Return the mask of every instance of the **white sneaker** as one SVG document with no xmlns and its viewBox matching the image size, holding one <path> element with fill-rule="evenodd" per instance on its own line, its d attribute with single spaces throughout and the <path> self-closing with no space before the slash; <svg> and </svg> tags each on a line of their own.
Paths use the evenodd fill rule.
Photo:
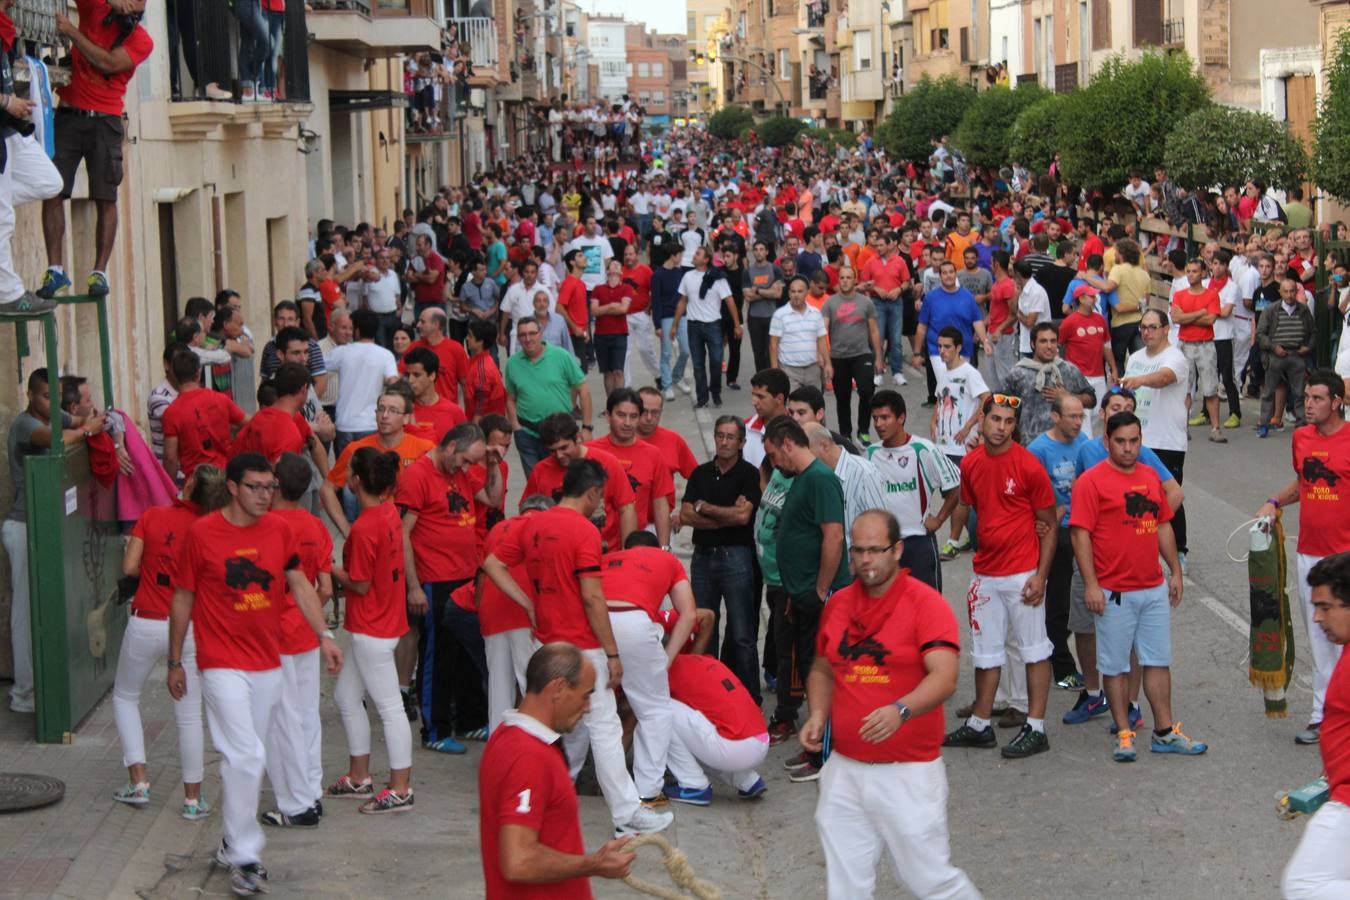
<svg viewBox="0 0 1350 900">
<path fill-rule="evenodd" d="M 892 380 L 895 385 L 907 385 L 908 381 L 903 372 L 893 373 Z"/>
<path fill-rule="evenodd" d="M 667 387 L 665 390 L 663 395 L 665 400 L 669 401 L 673 401 L 676 396 L 674 388 Z"/>
<path fill-rule="evenodd" d="M 874 385 L 879 386 L 883 385 L 884 381 L 884 376 L 879 373 L 874 375 Z"/>
<path fill-rule="evenodd" d="M 660 811 L 640 805 L 636 812 L 628 822 L 615 826 L 615 836 L 631 835 L 660 832 L 664 830 L 672 824 L 674 819 L 674 814 L 669 811 Z"/>
<path fill-rule="evenodd" d="M 219 87 L 217 83 L 213 82 L 206 85 L 204 92 L 207 99 L 214 101 L 228 101 L 233 99 L 232 93 Z"/>
<path fill-rule="evenodd" d="M 687 377 L 679 382 L 678 382 L 677 386 L 680 391 L 686 395 L 691 393 L 693 388 L 692 381 Z"/>
<path fill-rule="evenodd" d="M 241 87 L 241 103 L 256 103 L 258 101 L 254 84 L 250 82 L 244 82 Z"/>
</svg>

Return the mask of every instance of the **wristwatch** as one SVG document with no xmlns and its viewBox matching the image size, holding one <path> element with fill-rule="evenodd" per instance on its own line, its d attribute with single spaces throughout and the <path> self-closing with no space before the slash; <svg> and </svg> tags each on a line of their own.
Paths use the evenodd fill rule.
<svg viewBox="0 0 1350 900">
<path fill-rule="evenodd" d="M 180 660 L 168 660 L 166 665 L 169 670 L 183 668 L 183 662 Z"/>
<path fill-rule="evenodd" d="M 331 641 L 335 641 L 335 636 L 333 632 L 329 629 L 325 628 L 320 635 L 321 639 L 327 639 Z"/>
<path fill-rule="evenodd" d="M 909 707 L 901 701 L 897 700 L 892 705 L 899 711 L 902 724 L 908 721 L 911 717 L 912 713 Z"/>
</svg>

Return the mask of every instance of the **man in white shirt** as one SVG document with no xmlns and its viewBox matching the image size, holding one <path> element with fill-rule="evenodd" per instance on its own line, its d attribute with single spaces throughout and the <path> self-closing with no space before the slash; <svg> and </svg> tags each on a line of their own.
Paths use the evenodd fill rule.
<svg viewBox="0 0 1350 900">
<path fill-rule="evenodd" d="M 604 281 L 605 264 L 613 255 L 613 249 L 608 239 L 603 236 L 594 216 L 585 216 L 582 236 L 575 238 L 567 245 L 566 250 L 579 249 L 585 257 L 586 266 L 580 277 L 586 286 L 588 293 Z"/>
<path fill-rule="evenodd" d="M 702 230 L 691 225 L 679 234 L 679 240 L 682 250 L 681 266 L 686 269 L 693 268 L 695 253 L 704 246 L 704 234 Z"/>
<path fill-rule="evenodd" d="M 391 352 L 374 342 L 379 327 L 378 318 L 373 311 L 362 309 L 351 314 L 354 331 L 354 341 L 334 348 L 325 360 L 328 370 L 337 373 L 340 379 L 336 408 L 336 427 L 335 454 L 339 455 L 348 443 L 375 432 L 375 406 L 384 387 L 399 379 L 396 360 Z"/>
<path fill-rule="evenodd" d="M 930 434 L 938 449 L 959 469 L 961 458 L 978 442 L 980 410 L 990 390 L 979 371 L 962 354 L 963 337 L 959 329 L 947 325 L 938 334 L 938 348 L 941 365 L 935 366 L 937 402 L 934 406 L 930 423 Z M 971 548 L 969 537 L 962 541 L 961 536 L 967 522 L 969 508 L 958 505 L 952 514 L 950 538 L 943 546 L 939 555 L 944 562 L 953 559 L 961 552 Z"/>
<path fill-rule="evenodd" d="M 1052 318 L 1051 305 L 1047 292 L 1032 276 L 1033 270 L 1025 260 L 1018 260 L 1013 266 L 1012 276 L 1018 291 L 1016 301 L 1019 324 L 1019 352 L 1022 357 L 1030 357 L 1033 348 L 1032 331 L 1036 325 L 1043 321 L 1048 321 Z"/>
<path fill-rule="evenodd" d="M 1236 364 L 1238 328 L 1238 310 L 1243 307 L 1239 285 L 1229 269 L 1233 254 L 1226 249 L 1217 249 L 1210 261 L 1210 276 L 1205 282 L 1206 286 L 1217 287 L 1220 300 L 1220 313 L 1213 326 L 1219 376 L 1231 411 L 1222 426 L 1229 429 L 1241 427 L 1241 416 L 1239 378 L 1241 370 Z M 1244 340 L 1249 347 L 1251 338 L 1250 323 L 1247 319 Z"/>
<path fill-rule="evenodd" d="M 513 322 L 525 317 L 534 315 L 534 297 L 541 290 L 545 291 L 549 298 L 549 312 L 552 313 L 556 307 L 556 292 L 545 287 L 539 277 L 540 269 L 537 262 L 532 258 L 521 265 L 522 278 L 507 288 L 500 305 L 500 326 L 501 340 L 504 346 L 509 333 L 511 356 L 519 349 Z"/>
<path fill-rule="evenodd" d="M 670 339 L 674 341 L 682 318 L 688 313 L 688 343 L 695 376 L 696 408 L 707 408 L 710 396 L 714 406 L 721 407 L 721 382 L 723 353 L 721 311 L 724 304 L 730 312 L 734 328 L 734 340 L 741 340 L 742 327 L 731 290 L 724 277 L 710 267 L 710 258 L 707 250 L 699 245 L 692 257 L 692 268 L 684 275 L 679 288 L 679 299 L 670 331 Z"/>
<path fill-rule="evenodd" d="M 823 389 L 823 369 L 828 356 L 826 345 L 827 329 L 820 311 L 806 303 L 807 287 L 805 279 L 797 277 L 789 280 L 788 293 L 789 302 L 774 312 L 769 326 L 770 365 L 783 371 L 789 379 L 790 392 L 805 384 Z"/>
<path fill-rule="evenodd" d="M 366 269 L 362 294 L 362 307 L 373 312 L 378 316 L 379 326 L 376 342 L 382 347 L 391 348 L 393 332 L 399 326 L 399 310 L 401 298 L 401 284 L 397 272 L 392 269 L 392 250 L 381 248 L 375 253 L 375 269 Z"/>
</svg>

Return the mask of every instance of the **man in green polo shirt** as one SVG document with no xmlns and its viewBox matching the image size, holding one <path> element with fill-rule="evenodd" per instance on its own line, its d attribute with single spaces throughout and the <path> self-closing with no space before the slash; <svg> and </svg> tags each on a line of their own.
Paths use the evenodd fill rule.
<svg viewBox="0 0 1350 900">
<path fill-rule="evenodd" d="M 585 376 L 574 356 L 561 348 L 543 343 L 539 323 L 532 317 L 523 317 L 517 322 L 516 333 L 520 349 L 507 360 L 504 373 L 504 383 L 507 395 L 506 407 L 526 478 L 547 452 L 539 438 L 539 423 L 550 414 L 580 410 L 583 438 L 589 440 L 593 435 L 591 395 L 585 385 Z"/>
<path fill-rule="evenodd" d="M 804 685 L 812 663 L 821 611 L 829 594 L 851 581 L 844 553 L 845 504 L 841 483 L 833 471 L 814 457 L 802 426 L 788 416 L 779 416 L 767 424 L 764 435 L 765 452 L 775 467 L 794 477 L 777 523 L 775 559 L 783 589 L 787 596 L 787 614 L 776 624 L 779 704 L 769 728 L 771 742 L 791 735 L 796 729 L 796 714 L 801 701 L 790 696 L 793 679 Z M 821 756 L 804 752 L 789 762 L 791 781 L 814 781 L 820 776 Z"/>
</svg>

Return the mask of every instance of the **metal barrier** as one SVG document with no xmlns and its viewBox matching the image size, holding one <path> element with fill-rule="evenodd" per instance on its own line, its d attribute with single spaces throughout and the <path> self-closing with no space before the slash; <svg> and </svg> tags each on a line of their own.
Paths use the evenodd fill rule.
<svg viewBox="0 0 1350 900">
<path fill-rule="evenodd" d="M 464 17 L 446 19 L 447 25 L 454 24 L 456 31 L 456 38 L 461 43 L 468 43 L 470 50 L 470 59 L 474 67 L 494 67 L 498 60 L 498 48 L 496 24 L 493 19 L 485 17 Z"/>
<path fill-rule="evenodd" d="M 15 23 L 18 39 L 45 46 L 58 46 L 61 40 L 56 24 L 55 15 L 58 10 L 65 10 L 65 0 L 16 0 L 10 11 L 10 16 Z"/>
</svg>

